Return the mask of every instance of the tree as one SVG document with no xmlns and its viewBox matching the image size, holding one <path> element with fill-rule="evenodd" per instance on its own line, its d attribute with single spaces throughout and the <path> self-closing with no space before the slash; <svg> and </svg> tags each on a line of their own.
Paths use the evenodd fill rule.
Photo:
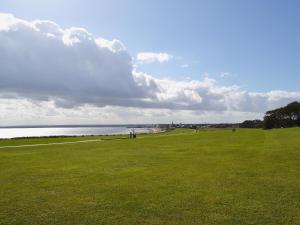
<svg viewBox="0 0 300 225">
<path fill-rule="evenodd" d="M 285 127 L 289 127 L 300 126 L 300 103 L 295 101 L 287 105 L 287 106 L 266 112 L 264 119 L 264 128 L 267 129 L 278 128 Z"/>
<path fill-rule="evenodd" d="M 263 121 L 259 120 L 247 120 L 242 123 L 240 125 L 241 128 L 262 128 L 263 126 Z"/>
</svg>

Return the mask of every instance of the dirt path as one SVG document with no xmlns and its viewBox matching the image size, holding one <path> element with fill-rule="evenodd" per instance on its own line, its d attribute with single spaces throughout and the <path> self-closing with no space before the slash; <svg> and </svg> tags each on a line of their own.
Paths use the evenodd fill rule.
<svg viewBox="0 0 300 225">
<path fill-rule="evenodd" d="M 47 143 L 37 144 L 19 145 L 4 146 L 0 146 L 0 149 L 9 148 L 13 148 L 30 147 L 46 146 L 57 145 L 75 144 L 79 143 L 96 142 L 106 141 L 117 140 L 124 140 L 129 138 L 111 138 L 109 139 L 101 139 L 85 140 L 79 141 L 65 142 Z"/>
</svg>

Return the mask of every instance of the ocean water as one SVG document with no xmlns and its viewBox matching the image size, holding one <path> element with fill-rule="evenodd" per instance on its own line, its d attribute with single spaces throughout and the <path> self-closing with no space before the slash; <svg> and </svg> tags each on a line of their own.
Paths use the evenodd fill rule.
<svg viewBox="0 0 300 225">
<path fill-rule="evenodd" d="M 111 127 L 60 127 L 26 128 L 0 128 L 0 139 L 6 138 L 29 137 L 36 137 L 59 136 L 72 136 L 93 135 L 104 135 L 125 134 L 129 134 L 132 130 L 132 128 L 128 128 L 124 126 L 119 126 L 121 127 L 115 126 Z M 150 128 L 134 128 L 136 133 L 150 133 L 154 130 Z"/>
</svg>

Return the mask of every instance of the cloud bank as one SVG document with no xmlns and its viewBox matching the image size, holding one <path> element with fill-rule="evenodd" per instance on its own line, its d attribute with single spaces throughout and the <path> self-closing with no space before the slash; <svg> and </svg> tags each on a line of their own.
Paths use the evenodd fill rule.
<svg viewBox="0 0 300 225">
<path fill-rule="evenodd" d="M 200 80 L 179 81 L 167 79 L 158 79 L 153 76 L 134 69 L 132 59 L 122 42 L 118 40 L 107 40 L 100 37 L 96 37 L 84 29 L 75 27 L 64 29 L 54 22 L 38 20 L 28 21 L 17 18 L 10 14 L 0 14 L 0 99 L 24 99 L 38 104 L 42 102 L 51 102 L 55 107 L 66 108 L 70 109 L 87 105 L 91 107 L 129 107 L 143 109 L 154 109 L 223 112 L 227 111 L 246 112 L 263 112 L 269 109 L 283 105 L 295 100 L 300 100 L 300 92 L 274 91 L 263 93 L 248 92 L 237 86 L 219 86 L 216 80 L 207 78 Z M 166 62 L 173 57 L 165 53 L 139 53 L 136 59 L 142 62 Z"/>
</svg>

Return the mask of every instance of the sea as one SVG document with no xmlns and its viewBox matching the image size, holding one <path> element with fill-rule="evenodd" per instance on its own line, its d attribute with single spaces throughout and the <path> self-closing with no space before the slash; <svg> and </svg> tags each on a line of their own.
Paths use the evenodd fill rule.
<svg viewBox="0 0 300 225">
<path fill-rule="evenodd" d="M 20 138 L 25 137 L 40 137 L 61 136 L 79 136 L 102 135 L 111 135 L 124 134 L 128 134 L 133 131 L 137 133 L 150 133 L 157 132 L 157 129 L 149 127 L 142 127 L 122 126 L 117 126 L 95 126 L 91 127 L 87 126 L 71 127 L 66 127 L 62 126 L 56 127 L 4 127 L 0 128 L 0 139 Z"/>
</svg>

